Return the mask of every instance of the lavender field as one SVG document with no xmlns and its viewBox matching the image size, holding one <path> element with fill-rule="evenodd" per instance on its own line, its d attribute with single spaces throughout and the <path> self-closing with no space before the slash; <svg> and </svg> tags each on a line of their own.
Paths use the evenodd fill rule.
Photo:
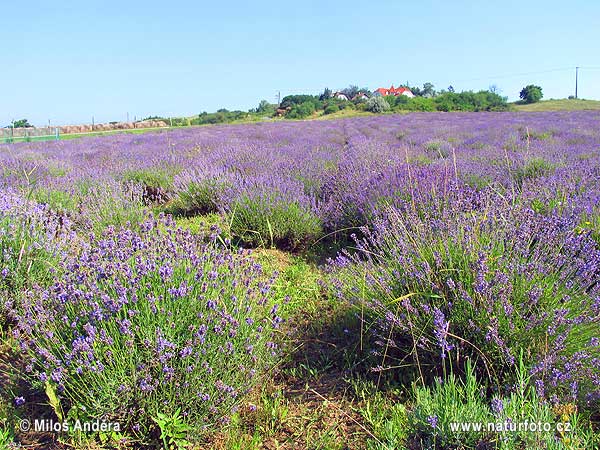
<svg viewBox="0 0 600 450">
<path fill-rule="evenodd" d="M 522 113 L 419 113 L 330 120 L 201 127 L 136 135 L 116 135 L 55 142 L 0 145 L 0 447 L 21 444 L 86 448 L 550 448 L 593 448 L 599 444 L 600 390 L 600 115 L 597 111 Z M 70 432 L 25 434 L 18 424 L 38 417 L 54 421 L 97 420 L 120 424 L 117 431 Z M 525 421 L 551 423 L 552 430 L 503 432 L 451 430 L 454 422 L 521 423 Z M 569 422 L 568 433 L 554 425 Z"/>
</svg>

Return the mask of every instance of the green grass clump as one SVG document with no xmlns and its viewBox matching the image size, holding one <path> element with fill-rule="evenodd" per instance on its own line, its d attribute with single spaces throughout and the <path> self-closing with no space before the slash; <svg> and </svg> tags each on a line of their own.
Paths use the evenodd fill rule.
<svg viewBox="0 0 600 450">
<path fill-rule="evenodd" d="M 318 217 L 295 202 L 274 201 L 267 197 L 257 197 L 253 198 L 247 196 L 239 198 L 233 203 L 229 217 L 231 234 L 244 245 L 255 247 L 277 248 L 285 250 L 296 251 L 305 248 L 322 235 L 322 224 Z"/>
<path fill-rule="evenodd" d="M 436 140 L 426 142 L 424 145 L 424 149 L 426 154 L 432 158 L 436 158 L 443 159 L 448 157 L 450 153 L 446 144 L 445 146 L 443 142 Z"/>
<path fill-rule="evenodd" d="M 54 237 L 48 231 L 43 224 L 32 218 L 16 217 L 0 217 L 0 278 L 0 292 L 9 291 L 11 297 L 22 294 L 25 290 L 37 285 L 44 285 L 50 282 L 52 278 L 52 272 L 56 266 L 58 257 L 56 253 L 60 243 L 50 241 Z M 57 233 L 61 232 L 58 222 L 50 216 L 47 220 L 52 221 L 52 229 Z"/>
<path fill-rule="evenodd" d="M 518 369 L 517 380 L 514 391 L 504 396 L 494 395 L 490 403 L 486 399 L 485 393 L 487 386 L 477 380 L 472 368 L 468 365 L 464 381 L 451 374 L 439 380 L 432 387 L 414 386 L 414 407 L 408 415 L 410 435 L 408 442 L 421 448 L 487 448 L 510 449 L 533 448 L 558 449 L 592 448 L 599 442 L 590 429 L 583 426 L 581 416 L 573 404 L 566 404 L 553 407 L 538 396 L 534 388 L 530 386 L 526 367 L 521 363 Z M 569 430 L 557 431 L 557 423 L 568 423 Z M 530 427 L 540 425 L 548 427 L 549 431 L 543 429 L 532 432 Z M 481 424 L 480 431 L 471 427 Z"/>
<path fill-rule="evenodd" d="M 548 175 L 555 170 L 555 165 L 540 157 L 536 158 L 532 158 L 525 162 L 514 170 L 513 175 L 513 179 L 520 189 L 525 181 L 532 180 Z"/>
<path fill-rule="evenodd" d="M 228 186 L 225 182 L 215 179 L 207 179 L 197 182 L 191 182 L 178 192 L 175 200 L 166 207 L 166 211 L 175 215 L 182 216 L 204 215 L 209 214 L 216 213 L 222 210 L 222 201 Z"/>
<path fill-rule="evenodd" d="M 472 173 L 467 173 L 462 177 L 466 184 L 471 187 L 477 189 L 481 190 L 490 185 L 493 181 L 491 177 L 485 175 L 481 175 Z"/>
<path fill-rule="evenodd" d="M 122 176 L 123 182 L 137 184 L 142 186 L 143 190 L 143 198 L 145 202 L 149 204 L 154 203 L 161 203 L 167 200 L 171 193 L 173 185 L 173 171 L 171 170 L 156 168 L 150 168 L 146 169 L 128 170 Z"/>
<path fill-rule="evenodd" d="M 46 204 L 49 209 L 59 214 L 68 214 L 76 211 L 78 206 L 78 200 L 76 196 L 71 193 L 60 190 L 52 189 L 38 188 L 32 191 L 32 199 L 41 204 Z"/>
</svg>

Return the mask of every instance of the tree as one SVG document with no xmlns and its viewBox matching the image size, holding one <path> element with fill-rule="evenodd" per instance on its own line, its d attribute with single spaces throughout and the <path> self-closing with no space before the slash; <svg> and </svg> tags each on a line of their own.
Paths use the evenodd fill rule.
<svg viewBox="0 0 600 450">
<path fill-rule="evenodd" d="M 16 128 L 31 128 L 32 126 L 28 121 L 27 119 L 22 119 L 13 122 L 13 127 Z"/>
<path fill-rule="evenodd" d="M 434 89 L 434 85 L 429 82 L 427 82 L 423 84 L 423 88 L 421 92 L 421 96 L 426 97 L 434 97 L 436 93 Z"/>
<path fill-rule="evenodd" d="M 328 87 L 326 87 L 323 93 L 320 95 L 319 100 L 322 101 L 327 100 L 331 98 L 333 93 L 332 92 Z"/>
<path fill-rule="evenodd" d="M 495 84 L 493 84 L 489 86 L 488 91 L 493 93 L 495 94 L 499 94 L 502 92 L 500 88 Z"/>
<path fill-rule="evenodd" d="M 382 97 L 372 97 L 367 100 L 365 108 L 368 112 L 369 111 L 376 113 L 380 113 L 389 110 L 390 106 L 388 102 Z"/>
<path fill-rule="evenodd" d="M 540 101 L 543 96 L 541 87 L 534 85 L 528 85 L 520 91 L 520 97 L 525 104 L 534 103 Z"/>
<path fill-rule="evenodd" d="M 418 97 L 423 96 L 423 94 L 422 90 L 418 87 L 417 86 L 411 87 L 407 84 L 408 85 L 402 86 L 408 88 L 414 95 Z"/>
<path fill-rule="evenodd" d="M 274 113 L 275 109 L 273 105 L 272 105 L 266 100 L 262 100 L 256 109 L 256 112 L 262 114 L 270 114 Z"/>
<path fill-rule="evenodd" d="M 348 99 L 352 99 L 353 98 L 358 94 L 359 90 L 358 86 L 352 85 L 349 86 L 349 87 L 342 90 L 341 92 L 345 94 L 348 98 Z"/>
</svg>

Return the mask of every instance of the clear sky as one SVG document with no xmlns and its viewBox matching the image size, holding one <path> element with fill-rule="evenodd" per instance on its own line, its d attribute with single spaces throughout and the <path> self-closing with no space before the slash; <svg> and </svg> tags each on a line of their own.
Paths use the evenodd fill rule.
<svg viewBox="0 0 600 450">
<path fill-rule="evenodd" d="M 600 2 L 595 0 L 475 1 L 299 1 L 143 1 L 4 1 L 0 5 L 0 127 L 9 124 L 12 119 L 28 118 L 34 125 L 80 123 L 118 121 L 154 115 L 173 116 L 192 115 L 221 108 L 248 110 L 264 99 L 274 102 L 278 90 L 282 96 L 292 93 L 320 93 L 325 86 L 338 90 L 352 84 L 373 88 L 408 82 L 418 86 L 429 80 L 439 89 L 453 85 L 456 90 L 479 90 L 495 84 L 513 101 L 525 84 L 534 83 L 542 86 L 545 98 L 563 98 L 574 93 L 575 66 L 580 65 L 579 97 L 600 100 Z"/>
</svg>

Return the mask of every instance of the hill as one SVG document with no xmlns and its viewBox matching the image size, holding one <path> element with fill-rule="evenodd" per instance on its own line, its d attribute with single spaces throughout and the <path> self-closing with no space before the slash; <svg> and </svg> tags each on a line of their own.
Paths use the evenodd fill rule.
<svg viewBox="0 0 600 450">
<path fill-rule="evenodd" d="M 516 110 L 521 111 L 557 111 L 564 110 L 568 111 L 581 110 L 600 110 L 600 101 L 596 100 L 574 99 L 552 99 L 530 104 L 522 104 L 514 103 L 513 105 Z"/>
</svg>

